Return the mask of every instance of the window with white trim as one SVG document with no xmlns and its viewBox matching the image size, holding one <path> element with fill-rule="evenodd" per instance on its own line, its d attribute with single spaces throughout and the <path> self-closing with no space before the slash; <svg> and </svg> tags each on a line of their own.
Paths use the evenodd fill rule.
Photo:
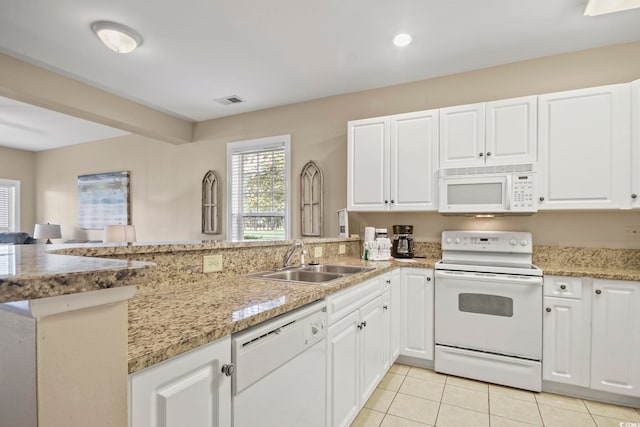
<svg viewBox="0 0 640 427">
<path fill-rule="evenodd" d="M 288 240 L 290 227 L 290 135 L 278 136 L 231 143 L 227 143 L 228 205 L 227 230 L 227 239 L 231 241 L 274 240 Z"/>
<path fill-rule="evenodd" d="M 0 179 L 0 232 L 20 232 L 20 181 L 4 179 Z"/>
</svg>

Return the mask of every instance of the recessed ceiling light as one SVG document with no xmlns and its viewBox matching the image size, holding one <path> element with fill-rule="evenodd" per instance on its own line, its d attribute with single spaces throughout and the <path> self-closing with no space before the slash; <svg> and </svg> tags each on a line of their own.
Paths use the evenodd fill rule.
<svg viewBox="0 0 640 427">
<path fill-rule="evenodd" d="M 405 33 L 400 33 L 402 34 L 398 34 L 393 38 L 393 42 L 397 47 L 402 47 L 406 46 L 411 43 L 412 39 L 410 35 Z"/>
<path fill-rule="evenodd" d="M 132 51 L 142 44 L 142 38 L 136 31 L 121 24 L 107 21 L 100 21 L 92 23 L 91 28 L 105 45 L 112 50 L 119 53 L 128 53 Z"/>
<path fill-rule="evenodd" d="M 640 8 L 640 0 L 590 0 L 584 12 L 584 16 L 594 16 L 611 13 L 632 9 L 636 8 Z"/>
</svg>

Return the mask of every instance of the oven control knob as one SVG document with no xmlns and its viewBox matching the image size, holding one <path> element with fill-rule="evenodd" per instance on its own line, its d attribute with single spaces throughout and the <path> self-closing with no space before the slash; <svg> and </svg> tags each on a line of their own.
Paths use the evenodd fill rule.
<svg viewBox="0 0 640 427">
<path fill-rule="evenodd" d="M 528 241 L 523 239 L 523 240 L 520 241 L 520 245 L 522 246 L 526 246 L 528 245 Z"/>
<path fill-rule="evenodd" d="M 459 244 L 461 243 L 461 239 L 459 238 L 455 238 L 454 242 L 455 244 Z"/>
<path fill-rule="evenodd" d="M 448 237 L 445 239 L 445 243 L 450 244 L 452 241 L 453 240 L 449 237 Z"/>
<path fill-rule="evenodd" d="M 512 246 L 516 246 L 518 243 L 519 242 L 515 239 L 511 239 L 510 241 L 510 245 Z"/>
</svg>

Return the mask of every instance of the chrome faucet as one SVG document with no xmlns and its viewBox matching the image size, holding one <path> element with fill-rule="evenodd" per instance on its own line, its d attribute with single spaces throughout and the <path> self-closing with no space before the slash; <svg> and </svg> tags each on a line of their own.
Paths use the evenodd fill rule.
<svg viewBox="0 0 640 427">
<path fill-rule="evenodd" d="M 289 267 L 289 263 L 294 253 L 297 248 L 302 248 L 305 244 L 301 242 L 297 242 L 293 244 L 287 249 L 287 250 L 284 256 L 283 263 L 283 268 L 285 268 Z"/>
</svg>

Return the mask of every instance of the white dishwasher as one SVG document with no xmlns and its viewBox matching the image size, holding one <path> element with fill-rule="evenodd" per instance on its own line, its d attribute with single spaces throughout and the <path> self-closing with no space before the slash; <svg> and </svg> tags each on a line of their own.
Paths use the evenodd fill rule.
<svg viewBox="0 0 640 427">
<path fill-rule="evenodd" d="M 235 368 L 232 384 L 233 391 L 232 404 L 234 427 L 242 427 L 325 426 L 326 410 L 326 328 L 327 321 L 326 302 L 314 303 L 268 321 L 232 336 L 232 357 Z"/>
</svg>

